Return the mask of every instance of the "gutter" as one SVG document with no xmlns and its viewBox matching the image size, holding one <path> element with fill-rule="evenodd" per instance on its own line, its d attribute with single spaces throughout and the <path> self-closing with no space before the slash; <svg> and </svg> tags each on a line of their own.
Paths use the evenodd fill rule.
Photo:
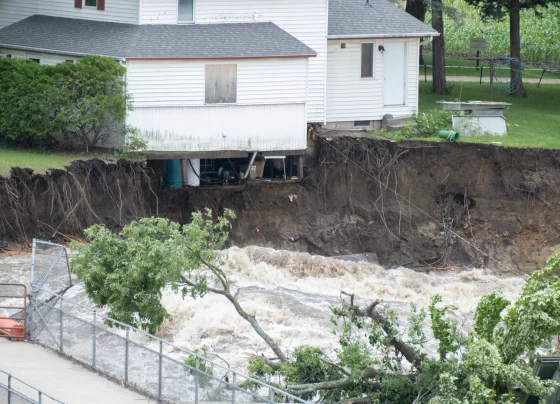
<svg viewBox="0 0 560 404">
<path fill-rule="evenodd" d="M 344 39 L 362 39 L 385 38 L 416 38 L 431 37 L 440 36 L 440 33 L 436 32 L 432 32 L 428 33 L 414 33 L 392 34 L 369 34 L 339 35 L 328 35 L 327 38 L 329 40 Z"/>
<path fill-rule="evenodd" d="M 0 47 L 8 49 L 29 51 L 36 52 L 40 52 L 52 54 L 57 55 L 64 55 L 82 57 L 90 55 L 96 55 L 100 56 L 107 57 L 119 60 L 123 60 L 125 58 L 122 56 L 100 55 L 95 53 L 87 53 L 71 52 L 40 48 L 13 45 L 9 44 L 4 44 L 0 43 Z"/>
</svg>

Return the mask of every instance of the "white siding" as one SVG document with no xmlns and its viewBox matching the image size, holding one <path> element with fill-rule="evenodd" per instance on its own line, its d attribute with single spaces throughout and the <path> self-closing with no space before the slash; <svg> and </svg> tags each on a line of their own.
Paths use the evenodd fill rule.
<svg viewBox="0 0 560 404">
<path fill-rule="evenodd" d="M 327 122 L 342 122 L 364 120 L 381 120 L 384 114 L 391 114 L 395 116 L 403 116 L 417 113 L 418 103 L 418 56 L 419 38 L 407 39 L 343 40 L 328 40 L 327 65 Z M 408 42 L 406 94 L 404 106 L 383 106 L 383 85 L 384 79 L 383 54 L 376 49 L 388 41 L 404 40 Z M 361 78 L 361 42 L 374 42 L 375 73 L 373 78 Z M 346 43 L 346 49 L 341 49 L 341 43 Z"/>
<path fill-rule="evenodd" d="M 263 151 L 304 150 L 306 146 L 306 124 L 304 103 L 271 105 L 222 105 L 210 106 L 136 108 L 130 112 L 127 119 L 127 124 L 139 128 L 139 136 L 148 141 L 148 151 Z"/>
<path fill-rule="evenodd" d="M 272 104 L 305 103 L 306 89 L 306 73 L 308 60 L 304 57 L 295 59 L 260 59 L 230 60 L 222 62 L 213 60 L 201 61 L 170 60 L 162 61 L 128 61 L 127 70 L 128 90 L 132 96 L 135 107 L 159 106 L 189 106 L 204 105 L 205 97 L 205 65 L 218 63 L 237 64 L 237 104 Z"/>
<path fill-rule="evenodd" d="M 178 19 L 178 0 L 141 0 L 140 20 L 140 24 L 176 24 Z"/>
<path fill-rule="evenodd" d="M 317 52 L 318 56 L 310 59 L 309 69 L 308 114 L 307 121 L 312 122 L 324 122 L 326 37 L 327 15 L 327 0 L 195 0 L 195 23 L 211 23 L 261 21 L 271 21 L 304 43 Z"/>
<path fill-rule="evenodd" d="M 99 11 L 92 7 L 74 8 L 74 0 L 0 0 L 0 28 L 16 22 L 35 14 L 63 17 L 105 21 L 137 24 L 139 12 L 139 0 L 106 0 L 105 11 Z"/>
<path fill-rule="evenodd" d="M 127 77 L 128 89 L 133 99 L 134 110 L 128 114 L 127 124 L 138 128 L 141 136 L 147 140 L 151 151 L 183 151 L 256 150 L 264 151 L 301 150 L 306 149 L 306 77 L 308 60 L 304 58 L 294 59 L 259 59 L 218 61 L 212 60 L 191 61 L 179 60 L 151 61 L 129 60 L 127 66 Z M 205 104 L 205 65 L 214 63 L 237 64 L 237 104 Z"/>
</svg>

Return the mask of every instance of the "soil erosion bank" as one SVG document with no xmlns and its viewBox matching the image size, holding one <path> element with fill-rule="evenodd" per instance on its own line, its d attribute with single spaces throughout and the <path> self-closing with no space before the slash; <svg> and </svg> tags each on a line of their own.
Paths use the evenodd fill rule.
<svg viewBox="0 0 560 404">
<path fill-rule="evenodd" d="M 232 233 L 232 245 L 257 245 L 329 255 L 375 252 L 383 265 L 425 266 L 430 265 L 443 267 L 458 265 L 482 267 L 485 263 L 496 270 L 530 271 L 542 265 L 547 257 L 560 249 L 559 163 L 560 150 L 506 148 L 487 145 L 415 142 L 397 143 L 375 139 L 342 137 L 329 140 L 318 138 L 306 162 L 306 179 L 300 183 L 251 182 L 242 186 L 209 188 L 159 189 L 164 173 L 155 166 L 144 170 L 138 164 L 121 161 L 116 166 L 97 161 L 73 163 L 67 171 L 56 170 L 44 176 L 34 175 L 25 170 L 13 170 L 11 178 L 0 179 L 0 240 L 28 240 L 34 236 L 49 238 L 58 232 L 68 235 L 80 235 L 83 228 L 91 223 L 102 222 L 116 229 L 132 218 L 154 214 L 184 222 L 194 210 L 209 207 L 218 212 L 230 207 L 238 214 Z"/>
</svg>

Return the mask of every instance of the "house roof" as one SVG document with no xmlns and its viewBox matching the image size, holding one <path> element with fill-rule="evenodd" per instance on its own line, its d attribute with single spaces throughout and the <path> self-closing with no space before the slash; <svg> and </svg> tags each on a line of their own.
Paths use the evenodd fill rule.
<svg viewBox="0 0 560 404">
<path fill-rule="evenodd" d="M 386 0 L 329 0 L 329 15 L 328 38 L 364 38 L 387 37 L 413 37 L 436 36 L 440 35 L 436 31 L 400 8 Z"/>
<path fill-rule="evenodd" d="M 0 29 L 0 47 L 30 50 L 79 56 L 93 54 L 118 58 L 207 59 L 294 57 L 316 56 L 316 52 L 271 22 L 251 23 L 172 25 L 138 25 L 35 15 Z"/>
</svg>

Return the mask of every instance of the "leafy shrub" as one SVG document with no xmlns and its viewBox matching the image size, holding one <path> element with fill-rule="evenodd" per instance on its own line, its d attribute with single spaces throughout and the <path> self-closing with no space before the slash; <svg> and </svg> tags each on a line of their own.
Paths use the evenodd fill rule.
<svg viewBox="0 0 560 404">
<path fill-rule="evenodd" d="M 407 123 L 403 130 L 398 133 L 398 137 L 409 139 L 412 138 L 426 138 L 436 136 L 440 130 L 444 130 L 451 129 L 452 125 L 451 117 L 453 112 L 440 109 L 435 109 L 430 111 L 422 113 L 414 117 L 414 119 Z"/>
<path fill-rule="evenodd" d="M 125 157 L 129 157 L 136 158 L 141 157 L 148 147 L 147 141 L 138 136 L 138 131 L 134 128 L 128 128 L 127 131 L 125 143 L 121 151 L 119 153 L 117 150 L 117 154 Z"/>
<path fill-rule="evenodd" d="M 87 151 L 109 135 L 125 135 L 123 122 L 130 104 L 123 79 L 126 69 L 113 59 L 99 56 L 86 56 L 74 64 L 62 63 L 55 66 L 44 66 L 28 60 L 4 59 L 0 60 L 0 143 L 24 143 L 37 146 L 52 142 L 54 134 L 62 134 L 67 142 L 83 145 Z"/>
<path fill-rule="evenodd" d="M 214 374 L 214 369 L 212 363 L 202 358 L 198 357 L 198 369 L 207 374 L 200 374 L 199 379 L 200 386 L 204 388 L 210 383 Z M 184 361 L 186 365 L 192 368 L 196 369 L 197 356 L 193 355 L 189 355 Z M 201 354 L 202 356 L 206 356 L 208 352 L 208 347 L 204 346 L 199 350 L 195 350 L 195 354 Z M 191 369 L 189 371 L 191 375 L 196 375 L 196 371 Z"/>
</svg>

